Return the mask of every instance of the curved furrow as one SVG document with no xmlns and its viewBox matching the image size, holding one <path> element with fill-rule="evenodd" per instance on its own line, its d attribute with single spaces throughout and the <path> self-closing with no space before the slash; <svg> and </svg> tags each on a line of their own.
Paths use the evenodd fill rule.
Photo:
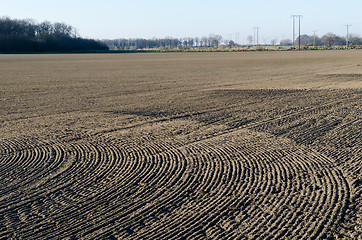
<svg viewBox="0 0 362 240">
<path fill-rule="evenodd" d="M 61 166 L 63 162 L 62 161 L 64 157 L 64 151 L 56 145 L 55 146 L 39 150 L 30 151 L 28 150 L 20 152 L 19 157 L 20 161 L 25 162 L 32 162 L 35 164 L 27 164 L 21 165 L 20 170 L 23 170 L 23 172 L 18 173 L 18 171 L 12 171 L 13 174 L 12 178 L 15 179 L 2 193 L 9 194 L 15 197 L 11 200 L 13 205 L 18 206 L 22 202 L 26 202 L 43 192 L 43 188 L 38 188 L 47 184 L 49 180 L 53 177 L 52 174 L 55 174 Z M 60 154 L 47 154 L 50 152 L 57 152 Z M 2 198 L 7 197 L 4 194 Z M 7 189 L 12 189 L 8 192 Z M 32 158 L 32 161 L 28 160 Z"/>
<path fill-rule="evenodd" d="M 328 180 L 324 186 L 325 193 L 323 194 L 326 195 L 327 195 L 326 191 L 328 187 L 329 183 L 328 185 Z M 293 236 L 298 236 L 299 233 L 297 232 L 299 231 L 297 227 L 297 230 L 293 232 Z M 321 202 L 320 205 L 325 206 L 329 203 L 326 202 Z M 309 181 L 306 179 L 302 181 L 304 182 L 304 183 Z M 324 198 L 328 198 L 328 196 L 324 196 Z M 320 212 L 318 211 L 316 212 L 314 212 L 320 214 Z M 305 212 L 309 212 L 311 211 L 307 211 Z M 304 222 L 306 223 L 309 221 Z M 298 223 L 295 224 L 298 225 Z M 277 236 L 280 237 L 280 235 Z"/>
<path fill-rule="evenodd" d="M 117 233 L 127 239 L 151 238 L 155 239 L 202 238 L 233 239 L 242 236 L 253 239 L 272 239 L 310 236 L 314 238 L 325 237 L 342 219 L 350 197 L 348 184 L 341 171 L 332 167 L 332 161 L 326 157 L 305 147 L 298 147 L 281 138 L 274 138 L 266 134 L 252 132 L 248 130 L 239 130 L 222 135 L 184 145 L 174 145 L 165 141 L 144 138 L 139 144 L 129 144 L 121 139 L 99 139 L 94 142 L 84 140 L 53 144 L 49 146 L 27 148 L 22 141 L 11 148 L 16 150 L 6 155 L 14 170 L 20 164 L 36 171 L 19 181 L 6 184 L 7 188 L 2 189 L 3 196 L 12 189 L 28 188 L 27 193 L 15 192 L 1 200 L 4 216 L 0 220 L 0 224 L 6 223 L 9 227 L 6 231 L 2 231 L 0 236 L 7 237 L 20 227 L 24 238 L 36 238 L 40 239 L 82 237 L 86 239 L 99 238 Z M 10 212 L 6 201 L 10 197 L 12 202 Z"/>
<path fill-rule="evenodd" d="M 303 189 L 303 194 L 302 196 L 304 201 L 299 205 L 298 218 L 294 218 L 293 222 L 288 224 L 288 226 L 280 226 L 274 229 L 274 231 L 270 233 L 271 236 L 275 235 L 282 236 L 277 233 L 283 229 L 286 230 L 291 228 L 294 229 L 292 234 L 291 230 L 286 231 L 286 237 L 291 236 L 301 236 L 303 231 L 307 230 L 309 227 L 311 222 L 315 221 L 315 215 L 319 212 L 316 212 L 315 208 L 315 204 L 313 207 L 312 203 L 318 202 L 318 200 L 321 196 L 321 194 L 317 195 L 316 190 L 316 184 L 315 177 L 312 177 L 309 175 L 311 183 Z M 307 178 L 306 180 L 307 184 L 309 182 Z M 300 224 L 301 221 L 305 224 Z M 293 227 L 289 227 L 290 225 Z"/>
<path fill-rule="evenodd" d="M 290 203 L 295 205 L 302 209 L 308 206 L 306 198 L 306 196 L 314 195 L 311 192 L 310 187 L 306 186 L 297 185 L 294 189 L 303 191 L 301 197 L 304 199 L 293 198 L 295 199 L 292 198 Z M 309 162 L 313 162 L 315 160 L 309 157 L 306 159 L 302 159 L 297 157 L 298 161 L 299 162 L 297 167 L 294 167 L 297 174 L 297 170 L 306 171 L 310 173 L 314 172 L 316 169 L 316 164 L 310 164 Z M 311 183 L 316 182 L 309 176 L 303 180 L 302 176 L 299 176 L 299 182 L 303 182 L 311 184 Z M 295 214 L 290 214 L 292 215 L 289 215 L 292 219 L 291 221 L 295 223 L 294 225 L 298 225 L 297 223 L 301 221 L 299 220 L 297 221 L 293 219 L 300 219 L 300 217 Z M 342 184 L 340 183 L 335 183 L 334 186 L 339 186 Z M 319 167 L 323 168 L 326 167 L 325 163 L 323 165 Z M 294 166 L 290 166 L 286 168 L 289 172 L 290 167 Z M 335 175 L 330 172 L 331 173 L 327 173 L 332 176 Z M 327 184 L 327 186 L 332 186 L 332 184 Z M 261 205 L 264 202 L 260 202 Z M 334 205 L 332 203 L 332 209 Z M 287 161 L 292 162 L 292 161 L 287 160 Z M 308 162 L 309 163 L 307 165 L 306 162 Z M 256 233 L 257 231 L 253 232 Z"/>
<path fill-rule="evenodd" d="M 190 224 L 196 224 L 197 226 L 197 222 L 205 222 L 205 218 L 204 220 L 200 220 L 192 218 L 191 221 L 186 220 L 188 219 L 183 219 L 182 222 L 183 222 L 183 226 L 186 227 L 188 223 L 189 221 L 190 223 Z M 213 195 L 218 196 L 226 196 L 230 195 L 228 192 L 230 188 L 230 186 L 226 186 L 222 189 L 224 189 L 224 192 L 219 192 Z M 218 208 L 223 208 L 224 204 L 223 206 L 224 203 L 219 201 L 218 197 L 214 197 L 216 198 L 215 203 L 217 200 L 219 204 L 212 204 L 212 202 L 208 201 L 208 204 L 212 206 L 218 206 Z M 204 213 L 206 210 L 206 212 L 210 211 L 210 207 L 207 207 L 207 204 L 203 204 L 205 208 L 202 212 Z M 159 236 L 157 237 L 164 238 L 168 238 L 171 236 Z M 189 226 L 191 227 L 187 227 L 187 229 L 194 229 L 192 226 L 192 225 Z M 191 209 L 188 211 L 193 211 L 193 212 L 197 209 L 193 208 L 195 209 Z M 171 221 L 174 222 L 180 222 L 180 219 L 175 220 L 177 221 Z M 230 175 L 231 170 L 229 170 L 230 172 L 225 176 Z M 198 207 L 202 206 L 203 205 L 198 205 Z M 210 200 L 210 197 L 208 197 L 208 200 Z M 207 213 L 202 215 L 206 215 L 207 217 Z M 200 146 L 197 148 L 200 149 Z M 221 162 L 225 162 L 227 161 L 223 161 Z M 208 213 L 211 214 L 213 213 Z M 169 226 L 168 223 L 167 225 Z M 182 234 L 181 232 L 180 234 Z M 211 208 L 212 210 L 212 207 Z"/>
<path fill-rule="evenodd" d="M 177 199 L 180 197 L 178 196 L 183 194 L 182 188 L 179 192 L 179 189 L 175 189 L 172 194 L 174 195 L 169 195 L 167 192 L 163 191 L 159 198 L 152 197 L 152 199 L 147 200 L 147 199 L 142 201 L 145 202 L 151 202 L 157 200 L 157 206 L 153 206 L 152 205 L 146 204 L 146 208 L 143 208 L 136 211 L 130 211 L 131 214 L 132 212 L 132 219 L 135 220 L 140 219 L 140 215 L 153 215 L 154 212 L 161 208 L 162 205 L 166 204 L 170 204 L 170 200 L 172 200 L 172 205 L 177 205 Z M 126 222 L 123 222 L 121 228 L 126 228 L 127 222 L 131 221 L 130 220 L 129 217 Z M 175 179 L 170 178 L 171 181 L 178 181 L 177 179 L 180 177 L 176 177 Z M 188 186 L 187 185 L 187 184 L 182 184 L 182 187 Z M 147 196 L 150 193 L 146 193 L 146 196 L 146 197 L 150 198 L 151 197 Z M 167 184 L 175 184 L 171 182 Z M 150 207 L 151 205 L 154 209 L 150 208 Z M 180 164 L 181 166 L 184 164 Z M 172 187 L 175 188 L 177 187 Z"/>
<path fill-rule="evenodd" d="M 219 231 L 213 231 L 212 236 L 212 237 L 216 237 L 216 238 L 218 237 L 225 236 L 226 233 L 225 232 L 226 229 L 236 229 L 237 227 L 234 221 L 234 224 L 227 223 L 228 227 L 222 231 L 221 230 Z M 224 213 L 227 217 L 227 211 L 221 213 L 218 215 L 223 216 Z M 231 204 L 235 204 L 236 201 L 234 200 L 229 203 Z M 249 211 L 249 209 L 247 208 L 243 208 L 247 211 Z M 246 205 L 247 207 L 252 204 L 250 204 L 250 203 Z M 244 220 L 246 219 L 245 217 Z M 229 219 L 230 221 L 230 218 Z"/>
<path fill-rule="evenodd" d="M 22 221 L 18 221 L 14 226 L 20 226 L 26 233 L 26 225 L 31 226 L 33 225 L 33 221 L 36 221 L 37 215 L 46 216 L 42 213 L 36 213 L 38 212 L 37 208 L 32 207 L 39 201 L 40 203 L 49 190 L 49 186 L 51 185 L 51 181 L 53 177 L 60 173 L 63 169 L 60 168 L 65 167 L 61 164 L 57 165 L 53 165 L 54 169 L 45 169 L 42 171 L 48 175 L 42 175 L 42 177 L 39 181 L 35 182 L 33 180 L 30 184 L 26 186 L 28 190 L 27 191 L 25 196 L 18 194 L 14 196 L 20 200 L 12 200 L 12 204 L 11 208 L 7 207 L 6 212 L 10 212 L 15 215 L 15 211 L 20 211 L 20 208 L 27 209 L 31 209 L 33 212 L 27 211 L 23 212 L 23 218 L 27 219 L 26 224 Z M 55 159 L 63 159 L 63 151 L 59 148 L 57 151 L 61 153 Z M 29 221 L 30 218 L 36 219 L 32 221 Z M 55 160 L 54 163 L 62 161 Z M 53 149 L 58 149 L 55 145 Z"/>
<path fill-rule="evenodd" d="M 326 232 L 339 223 L 338 216 L 340 213 L 344 211 L 344 207 L 348 201 L 346 193 L 341 194 L 341 190 L 337 188 L 340 186 L 345 187 L 345 185 L 337 182 L 341 178 L 336 178 L 340 173 L 331 170 L 327 168 L 326 170 L 327 174 L 326 175 L 328 179 L 327 180 L 329 184 L 327 184 L 327 188 L 326 190 L 329 194 L 326 200 L 326 203 L 321 211 L 324 217 L 320 224 L 311 236 L 322 236 L 326 234 Z"/>
<path fill-rule="evenodd" d="M 174 193 L 178 194 L 176 195 L 176 201 L 173 200 L 173 198 L 169 198 L 166 203 L 171 201 L 172 203 L 177 205 L 181 204 L 178 200 L 184 201 L 184 198 L 188 199 L 191 190 L 195 184 L 195 176 L 199 176 L 201 175 L 196 173 L 198 172 L 194 172 L 194 169 L 196 170 L 196 171 L 200 170 L 200 167 L 195 168 L 196 166 L 192 163 L 188 162 L 186 167 L 192 165 L 193 165 L 194 168 L 189 170 L 186 170 L 185 174 L 183 177 L 184 181 L 180 182 L 179 187 L 174 189 Z M 192 161 L 194 159 L 189 157 L 188 156 L 188 161 Z M 151 236 L 156 237 L 152 235 L 152 232 L 147 233 L 150 234 L 147 236 Z"/>
<path fill-rule="evenodd" d="M 235 185 L 235 183 L 239 183 L 239 181 L 233 182 L 239 179 L 236 175 L 236 177 L 232 176 L 232 173 L 238 169 L 234 169 L 232 167 L 227 175 L 230 181 L 227 181 L 228 184 L 224 188 L 228 190 L 227 192 L 223 192 L 216 194 L 222 196 L 226 196 L 225 200 L 220 200 L 213 205 L 217 207 L 217 212 L 213 213 L 212 212 L 201 221 L 206 224 L 203 227 L 203 232 L 210 227 L 212 228 L 212 222 L 220 224 L 220 228 L 214 231 L 208 231 L 209 237 L 215 238 L 226 237 L 228 232 L 232 230 L 237 228 L 236 216 L 239 212 L 241 207 L 240 200 L 237 196 L 238 191 L 240 191 L 241 184 Z M 238 155 L 234 151 L 227 154 L 227 152 L 223 150 L 236 150 L 231 147 L 230 148 L 223 146 L 223 148 L 217 148 L 215 152 L 219 152 L 220 156 L 233 155 L 228 163 L 232 166 L 237 166 L 233 163 L 244 159 L 242 157 L 234 158 Z M 190 238 L 194 238 L 200 233 L 196 232 L 190 232 Z M 224 162 L 228 160 L 227 158 L 222 158 L 221 156 L 220 160 Z M 195 226 L 189 229 L 196 229 L 199 224 L 196 223 Z"/>
<path fill-rule="evenodd" d="M 95 187 L 93 190 L 89 188 L 97 183 L 94 181 L 94 177 L 92 173 L 95 173 L 95 177 L 99 176 L 99 174 L 103 174 L 103 170 L 107 170 L 109 166 L 113 161 L 108 161 L 112 155 L 106 154 L 107 150 L 97 147 L 93 146 L 74 146 L 78 155 L 77 157 L 79 165 L 77 168 L 79 170 L 74 172 L 67 176 L 74 179 L 74 183 L 69 186 L 68 191 L 69 193 L 65 192 L 60 196 L 64 199 L 75 201 L 71 199 L 76 198 L 80 204 L 75 202 L 72 207 L 69 207 L 62 212 L 52 216 L 55 221 L 60 223 L 69 224 L 69 218 L 72 219 L 73 218 L 77 219 L 76 215 L 79 215 L 79 209 L 85 212 L 89 211 L 92 212 L 91 209 L 93 208 L 97 208 L 97 203 L 91 200 L 96 198 L 99 194 L 93 191 L 96 190 L 100 190 Z M 82 161 L 86 159 L 97 159 L 95 164 L 88 164 L 91 162 Z M 74 225 L 70 224 L 70 227 L 77 227 L 75 222 Z M 104 189 L 104 186 L 97 185 L 102 189 Z M 91 152 L 92 154 L 87 155 L 86 152 Z M 84 168 L 80 171 L 79 171 L 83 164 Z M 74 196 L 74 192 L 78 192 L 76 196 Z M 77 186 L 82 186 L 82 188 L 78 188 Z M 63 214 L 66 212 L 68 214 Z M 81 173 L 82 175 L 77 174 Z M 91 195 L 92 197 L 88 196 Z"/>
<path fill-rule="evenodd" d="M 187 173 L 186 171 L 186 178 L 184 175 L 184 179 L 188 180 L 189 179 L 193 180 L 192 179 L 194 175 L 198 176 L 201 174 L 195 174 L 195 172 L 191 172 Z M 189 195 L 188 194 L 192 192 L 185 191 L 181 192 L 179 192 L 179 194 L 181 193 L 181 199 L 183 199 L 183 197 L 189 198 L 188 197 Z M 190 185 L 191 187 L 195 184 L 186 184 L 188 183 L 180 185 L 184 188 L 185 188 L 186 188 L 190 190 Z M 195 165 L 189 162 L 188 162 L 188 166 L 192 166 L 195 167 Z M 191 161 L 195 159 L 191 158 L 188 158 L 189 159 L 188 161 Z M 194 169 L 199 170 L 201 168 L 199 167 L 195 168 Z M 152 233 L 148 233 L 151 234 L 148 236 L 153 236 Z M 182 196 L 183 195 L 185 194 L 186 192 L 186 196 Z M 194 170 L 192 169 L 190 169 L 190 170 Z M 189 174 L 192 173 L 192 175 Z M 183 189 L 185 190 L 187 189 Z M 187 177 L 188 176 L 190 177 Z"/>
<path fill-rule="evenodd" d="M 224 202 L 224 209 L 219 208 L 221 212 L 216 215 L 209 217 L 209 220 L 204 220 L 205 225 L 203 228 L 208 231 L 208 236 L 213 236 L 217 234 L 218 230 L 215 231 L 211 230 L 218 222 L 217 218 L 223 216 L 230 216 L 234 224 L 230 225 L 231 228 L 235 228 L 235 225 L 238 225 L 238 222 L 242 221 L 242 217 L 238 217 L 239 214 L 243 212 L 244 206 L 248 206 L 242 198 L 245 194 L 248 188 L 244 185 L 250 185 L 250 182 L 244 180 L 249 179 L 248 173 L 251 173 L 247 170 L 247 167 L 240 167 L 235 171 L 241 171 L 245 173 L 241 175 L 240 174 L 239 179 L 235 178 L 236 182 L 230 181 L 231 186 L 234 187 L 234 191 L 230 191 L 232 192 L 227 194 L 232 197 L 228 202 Z M 247 166 L 246 160 L 242 154 L 235 154 L 232 162 L 237 162 L 236 166 L 240 166 L 242 165 Z M 240 183 L 236 187 L 234 183 Z M 242 182 L 239 181 L 242 180 Z M 232 216 L 229 215 L 232 214 Z"/>
<path fill-rule="evenodd" d="M 288 195 L 292 193 L 292 191 L 290 191 L 290 184 L 287 185 L 289 186 L 285 186 L 285 187 L 281 193 L 283 195 L 278 194 L 278 199 L 275 200 L 277 201 L 272 202 L 272 206 L 275 206 L 276 210 L 276 213 L 274 209 L 268 210 L 274 213 L 269 215 L 272 220 L 273 216 L 279 219 L 281 213 L 279 212 L 282 207 L 283 206 L 287 205 L 288 201 Z M 293 176 L 294 176 L 294 168 L 291 166 L 285 167 L 282 163 L 282 169 L 287 171 L 285 175 L 281 175 L 281 177 L 285 182 L 289 181 L 285 181 L 287 177 L 289 178 Z M 259 222 L 262 223 L 264 218 L 265 223 L 266 222 L 265 215 L 264 217 L 263 211 L 259 211 L 259 215 L 260 220 L 257 220 L 256 216 L 254 216 L 253 212 L 249 212 L 248 215 L 253 217 L 253 220 L 256 219 L 255 222 Z M 254 228 L 248 228 L 244 229 L 244 232 L 248 233 L 254 231 L 255 233 L 259 231 L 256 227 Z M 263 202 L 257 201 L 259 202 L 254 203 L 255 206 L 259 206 L 255 210 L 259 210 L 260 206 L 263 206 Z M 292 174 L 288 171 L 293 170 Z M 263 225 L 261 225 L 262 228 L 266 227 Z M 287 194 L 283 193 L 287 190 Z M 263 161 L 263 158 L 259 160 Z M 252 224 L 248 226 L 251 226 L 255 223 Z"/>
<path fill-rule="evenodd" d="M 158 195 L 158 193 L 154 193 L 156 194 L 157 197 Z M 145 204 L 142 204 L 140 203 L 141 206 Z M 148 195 L 147 193 L 148 197 L 150 197 L 149 194 Z M 131 210 L 130 213 L 132 212 Z M 133 212 L 135 212 L 134 210 Z M 90 233 L 89 231 L 88 233 Z M 152 199 L 152 196 L 151 197 Z M 153 198 L 154 198 L 154 197 L 153 196 Z M 136 209 L 137 209 L 137 208 L 136 207 Z"/>
<path fill-rule="evenodd" d="M 293 232 L 293 236 L 298 236 L 298 231 L 303 213 L 303 211 L 307 209 L 309 201 L 313 200 L 313 194 L 311 195 L 310 189 L 304 184 L 302 185 L 298 185 L 291 189 L 290 194 L 294 196 L 288 204 L 282 205 L 287 207 L 287 215 L 283 216 L 284 221 L 277 220 L 273 224 L 268 230 L 268 237 L 275 236 L 275 234 L 278 234 L 278 237 L 286 237 L 279 233 L 287 234 Z M 294 177 L 305 183 L 310 182 L 309 169 L 304 166 L 300 162 L 297 164 L 296 171 L 297 175 Z M 295 156 L 293 157 L 296 161 L 299 158 Z M 301 226 L 302 228 L 305 226 Z M 285 230 L 288 229 L 288 231 Z"/>
<path fill-rule="evenodd" d="M 255 204 L 261 209 L 257 215 L 253 215 L 253 217 L 255 224 L 253 225 L 256 232 L 261 231 L 258 229 L 263 229 L 267 226 L 270 226 L 275 221 L 277 217 L 276 210 L 270 208 L 274 206 L 277 209 L 284 204 L 285 197 L 280 197 L 279 193 L 281 191 L 276 184 L 276 178 L 282 179 L 286 177 L 286 176 L 279 173 L 280 168 L 280 164 L 275 164 L 278 163 L 278 156 L 273 156 L 273 154 L 259 153 L 261 157 L 259 161 L 267 161 L 268 165 L 264 165 L 263 168 L 267 170 L 263 173 L 265 177 L 262 181 L 267 182 L 266 188 L 259 194 L 263 197 Z M 251 232 L 251 229 L 247 230 Z"/>
<path fill-rule="evenodd" d="M 68 164 L 70 166 L 65 166 L 65 169 L 62 169 L 56 174 L 60 181 L 56 181 L 56 183 L 67 183 L 67 188 L 65 189 L 69 189 L 71 185 L 73 185 L 76 180 L 74 179 L 74 175 L 78 174 L 82 175 L 82 171 L 77 172 L 77 170 L 82 170 L 79 166 L 79 161 L 74 162 L 76 163 L 70 162 L 72 163 Z M 63 199 L 68 197 L 68 201 L 64 202 L 64 204 L 67 204 L 73 198 L 67 194 L 63 190 L 61 184 L 60 186 L 55 185 L 54 187 L 53 185 L 51 191 L 56 190 L 62 189 L 63 193 Z M 58 176 L 63 174 L 66 173 L 65 177 L 66 176 L 67 176 L 65 179 Z M 38 226 L 40 228 L 42 228 L 42 224 L 47 224 L 45 223 L 40 222 Z M 28 227 L 30 228 L 29 232 L 30 234 L 34 234 L 31 230 L 32 226 Z M 38 200 L 43 202 L 43 198 L 47 198 L 46 196 L 42 196 L 42 199 Z M 60 200 L 59 204 L 62 204 L 62 201 Z M 24 230 L 26 233 L 25 229 Z"/>
</svg>

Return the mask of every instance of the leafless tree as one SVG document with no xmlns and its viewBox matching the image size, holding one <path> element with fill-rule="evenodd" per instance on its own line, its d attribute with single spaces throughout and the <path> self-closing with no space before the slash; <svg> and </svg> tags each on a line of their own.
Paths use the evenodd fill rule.
<svg viewBox="0 0 362 240">
<path fill-rule="evenodd" d="M 199 44 L 205 47 L 208 47 L 209 43 L 208 42 L 208 38 L 204 36 L 204 37 L 201 38 L 201 42 L 203 43 Z"/>
<path fill-rule="evenodd" d="M 248 37 L 247 35 L 247 40 L 249 45 L 252 45 L 254 40 L 253 36 L 249 35 Z"/>
<path fill-rule="evenodd" d="M 322 37 L 321 39 L 323 40 L 321 41 L 328 45 L 328 47 L 331 47 L 332 45 L 335 41 L 337 37 L 337 35 L 330 32 L 328 33 L 323 36 Z"/>
<path fill-rule="evenodd" d="M 349 39 L 350 45 L 362 45 L 362 40 L 360 36 L 356 34 L 349 34 Z"/>
<path fill-rule="evenodd" d="M 271 45 L 276 46 L 277 44 L 278 39 L 276 37 L 271 40 Z"/>
<path fill-rule="evenodd" d="M 218 48 L 219 45 L 221 40 L 222 40 L 222 36 L 220 35 L 210 34 L 209 37 L 209 42 L 211 46 Z"/>
<path fill-rule="evenodd" d="M 290 39 L 283 39 L 280 41 L 280 45 L 283 46 L 288 46 L 292 45 L 292 40 Z"/>
</svg>

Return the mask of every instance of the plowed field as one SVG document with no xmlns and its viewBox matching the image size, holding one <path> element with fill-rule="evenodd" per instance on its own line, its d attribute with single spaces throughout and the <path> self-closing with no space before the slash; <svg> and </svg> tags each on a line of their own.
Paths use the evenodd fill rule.
<svg viewBox="0 0 362 240">
<path fill-rule="evenodd" d="M 102 55 L 0 55 L 0 239 L 261 239 L 360 239 L 362 235 L 362 111 L 362 51 L 289 52 L 126 54 Z"/>
</svg>

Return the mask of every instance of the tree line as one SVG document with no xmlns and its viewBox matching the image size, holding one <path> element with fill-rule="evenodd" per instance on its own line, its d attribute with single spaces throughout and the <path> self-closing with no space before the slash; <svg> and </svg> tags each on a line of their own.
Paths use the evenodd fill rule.
<svg viewBox="0 0 362 240">
<path fill-rule="evenodd" d="M 79 51 L 118 49 L 118 50 L 137 49 L 167 48 L 171 49 L 180 48 L 217 48 L 221 45 L 224 47 L 241 47 L 241 45 L 232 40 L 224 39 L 220 35 L 212 34 L 199 38 L 200 37 L 173 38 L 171 37 L 147 39 L 141 38 L 134 38 L 130 39 L 122 38 L 118 39 L 97 41 L 92 39 L 85 39 L 78 36 L 77 30 L 73 27 L 64 23 L 51 23 L 47 21 L 40 23 L 28 19 L 24 20 L 11 19 L 3 16 L 0 20 L 0 52 L 56 52 Z M 332 33 L 327 33 L 321 37 L 306 35 L 301 35 L 300 40 L 301 46 L 326 46 L 330 47 L 335 45 L 346 46 L 346 38 Z M 350 46 L 358 45 L 362 45 L 362 39 L 358 35 L 350 34 L 348 42 Z M 281 46 L 292 46 L 293 42 L 289 39 L 282 39 L 279 44 Z M 252 36 L 248 36 L 246 40 L 249 42 L 243 46 L 254 46 L 255 42 Z M 277 39 L 273 39 L 269 44 L 264 43 L 263 45 L 277 45 Z M 299 37 L 294 42 L 296 47 L 299 43 Z"/>
<path fill-rule="evenodd" d="M 347 45 L 347 38 L 343 36 L 339 36 L 333 33 L 329 32 L 322 36 L 322 37 L 306 35 L 301 35 L 300 37 L 300 41 L 302 46 L 329 46 L 327 47 L 336 46 L 343 46 Z M 351 46 L 362 45 L 362 38 L 355 34 L 350 34 L 348 37 L 348 45 Z M 299 44 L 299 37 L 295 40 L 295 45 Z"/>
<path fill-rule="evenodd" d="M 193 38 L 189 37 L 185 38 L 177 38 L 167 37 L 159 39 L 157 38 L 149 39 L 137 38 L 129 39 L 123 38 L 111 40 L 101 40 L 111 49 L 117 49 L 121 50 L 130 49 L 137 49 L 160 48 L 171 48 L 169 49 L 178 48 L 190 48 L 209 47 L 213 47 L 218 48 L 221 43 L 222 36 L 213 34 L 208 35 L 210 36 L 205 37 L 197 38 L 199 37 Z"/>
<path fill-rule="evenodd" d="M 207 37 L 195 38 L 190 37 L 184 38 L 172 38 L 172 37 L 148 39 L 140 38 L 131 38 L 129 39 L 123 38 L 111 40 L 101 40 L 111 49 L 123 50 L 134 49 L 143 49 L 162 48 L 166 49 L 185 48 L 217 48 L 221 45 L 224 47 L 243 47 L 256 45 L 256 44 L 252 36 L 248 36 L 247 39 L 248 44 L 240 45 L 232 40 L 224 39 L 219 35 L 211 34 Z M 328 47 L 335 46 L 346 46 L 346 38 L 332 33 L 327 33 L 321 37 L 317 36 L 303 35 L 300 36 L 300 40 L 301 46 L 324 46 Z M 362 38 L 355 34 L 351 34 L 348 41 L 350 46 L 362 45 Z M 290 39 L 283 39 L 279 41 L 279 46 L 289 47 L 293 46 L 293 41 Z M 264 43 L 260 45 L 267 45 L 278 46 L 277 39 L 272 39 L 269 44 Z M 299 37 L 297 37 L 294 43 L 294 46 L 298 46 L 299 42 Z"/>
<path fill-rule="evenodd" d="M 55 52 L 78 51 L 101 50 L 108 50 L 108 47 L 104 43 L 90 39 L 80 38 L 75 28 L 64 23 L 55 23 L 53 24 L 47 21 L 40 23 L 39 24 L 32 20 L 23 20 L 11 19 L 7 17 L 2 17 L 0 20 L 0 52 Z"/>
</svg>

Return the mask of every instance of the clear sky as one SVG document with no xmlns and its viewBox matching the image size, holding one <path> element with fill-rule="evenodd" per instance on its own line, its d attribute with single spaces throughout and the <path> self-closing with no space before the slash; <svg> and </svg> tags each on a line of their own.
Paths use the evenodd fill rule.
<svg viewBox="0 0 362 240">
<path fill-rule="evenodd" d="M 259 34 L 260 42 L 268 42 L 275 38 L 279 40 L 286 38 L 292 39 L 292 22 L 291 15 L 296 14 L 304 15 L 301 21 L 301 34 L 313 35 L 314 29 L 319 37 L 328 32 L 332 32 L 342 36 L 346 35 L 346 24 L 351 24 L 350 33 L 362 35 L 362 0 L 350 0 L 346 1 L 326 0 L 251 0 L 247 1 L 239 0 L 220 1 L 210 0 L 181 0 L 177 1 L 167 0 L 51 0 L 0 0 L 0 15 L 18 19 L 34 19 L 37 23 L 47 20 L 51 22 L 64 22 L 78 29 L 81 36 L 98 39 L 133 38 L 162 38 L 167 36 L 174 37 L 202 37 L 211 34 L 221 34 L 224 38 L 236 40 L 236 33 L 239 33 L 239 43 L 245 43 L 248 35 L 254 35 L 253 27 L 260 27 Z"/>
</svg>

